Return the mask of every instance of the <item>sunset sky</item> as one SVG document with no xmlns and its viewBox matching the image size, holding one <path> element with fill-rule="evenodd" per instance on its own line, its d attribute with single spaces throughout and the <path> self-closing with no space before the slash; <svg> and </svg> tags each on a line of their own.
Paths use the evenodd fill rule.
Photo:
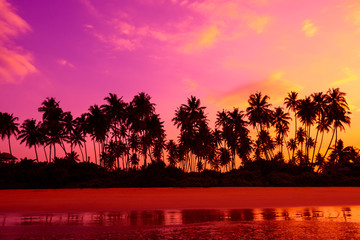
<svg viewBox="0 0 360 240">
<path fill-rule="evenodd" d="M 75 117 L 87 111 L 90 105 L 104 103 L 103 99 L 111 92 L 123 97 L 128 102 L 139 92 L 144 91 L 151 96 L 157 111 L 165 122 L 168 138 L 176 138 L 177 132 L 171 121 L 176 108 L 186 101 L 189 96 L 194 95 L 201 99 L 213 129 L 216 111 L 236 107 L 245 110 L 249 95 L 258 91 L 270 96 L 270 102 L 275 106 L 281 105 L 289 91 L 298 91 L 300 97 L 338 87 L 347 94 L 347 98 L 352 114 L 351 128 L 340 134 L 346 145 L 360 146 L 360 88 L 359 84 L 360 68 L 360 2 L 356 0 L 245 0 L 239 1 L 217 0 L 198 1 L 176 0 L 30 0 L 0 0 L 0 111 L 12 113 L 22 122 L 27 118 L 42 119 L 37 109 L 46 97 L 56 97 L 64 111 L 71 111 Z M 24 146 L 14 146 L 14 156 L 24 157 Z M 7 142 L 1 142 L 0 151 L 8 151 Z"/>
</svg>

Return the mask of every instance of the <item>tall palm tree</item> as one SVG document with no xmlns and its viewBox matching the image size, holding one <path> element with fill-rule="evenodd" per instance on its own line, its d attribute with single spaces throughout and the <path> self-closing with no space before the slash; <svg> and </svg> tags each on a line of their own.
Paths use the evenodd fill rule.
<svg viewBox="0 0 360 240">
<path fill-rule="evenodd" d="M 126 109 L 127 105 L 122 99 L 122 97 L 118 98 L 116 94 L 110 92 L 108 96 L 103 99 L 108 103 L 101 106 L 102 111 L 104 112 L 109 120 L 115 141 L 117 141 L 117 140 L 121 126 L 123 127 L 126 116 Z"/>
<path fill-rule="evenodd" d="M 91 132 L 87 119 L 87 115 L 88 114 L 84 113 L 80 115 L 82 116 L 76 118 L 74 122 L 76 131 L 77 134 L 81 134 L 81 136 L 79 136 L 75 137 L 81 141 L 78 144 L 81 150 L 80 143 L 81 142 L 83 142 L 83 145 L 85 153 L 85 161 L 89 161 L 87 150 L 87 144 L 86 140 L 87 134 Z M 76 141 L 74 139 L 74 145 Z M 85 141 L 82 141 L 83 140 Z"/>
<path fill-rule="evenodd" d="M 272 121 L 273 116 L 273 112 L 270 108 L 272 104 L 268 103 L 269 98 L 267 95 L 263 96 L 262 96 L 261 92 L 259 92 L 254 94 L 250 95 L 248 102 L 250 106 L 246 109 L 247 114 L 249 121 L 250 124 L 256 129 L 259 136 L 260 138 L 261 131 L 265 131 L 265 127 L 269 128 Z M 267 160 L 271 160 L 268 151 L 268 146 L 263 145 L 265 146 L 261 147 L 263 148 L 265 156 Z M 265 143 L 261 141 L 261 144 L 265 144 Z"/>
<path fill-rule="evenodd" d="M 201 106 L 200 99 L 197 99 L 194 95 L 187 99 L 187 104 L 182 104 L 175 112 L 175 116 L 172 120 L 177 127 L 180 128 L 180 141 L 183 145 L 183 147 L 187 150 L 185 151 L 190 153 L 189 168 L 192 169 L 193 161 L 192 156 L 196 151 L 196 144 L 200 144 L 195 142 L 195 137 L 200 128 L 201 124 L 207 124 L 207 120 L 204 111 L 205 107 Z"/>
<path fill-rule="evenodd" d="M 141 92 L 133 98 L 128 109 L 130 118 L 128 119 L 131 123 L 131 129 L 139 134 L 142 140 L 141 142 L 142 146 L 142 151 L 144 158 L 144 167 L 148 166 L 147 165 L 147 152 L 151 144 L 150 137 L 148 134 L 146 123 L 155 113 L 155 104 L 151 102 L 151 98 L 147 93 Z"/>
<path fill-rule="evenodd" d="M 316 104 L 310 97 L 306 97 L 303 99 L 299 100 L 299 103 L 297 107 L 297 113 L 299 117 L 301 122 L 304 124 L 305 128 L 305 140 L 306 144 L 305 149 L 305 155 L 308 160 L 309 154 L 309 146 L 307 145 L 308 139 L 312 136 L 310 135 L 311 131 L 311 127 L 314 123 L 316 119 L 317 113 L 316 108 Z"/>
<path fill-rule="evenodd" d="M 11 144 L 10 139 L 11 135 L 12 135 L 16 136 L 19 130 L 18 127 L 19 124 L 16 122 L 18 119 L 18 117 L 14 117 L 13 114 L 5 113 L 1 113 L 0 111 L 0 131 L 1 139 L 4 139 L 6 136 L 8 139 L 9 148 L 9 152 L 12 156 Z"/>
<path fill-rule="evenodd" d="M 335 147 L 336 149 L 337 138 L 337 134 L 339 128 L 341 130 L 340 131 L 345 129 L 344 124 L 350 125 L 350 117 L 347 115 L 352 114 L 348 111 L 349 109 L 346 99 L 345 100 L 346 93 L 342 92 L 340 92 L 339 88 L 334 89 L 333 87 L 333 89 L 329 89 L 327 93 L 328 109 L 327 108 L 329 122 L 333 124 L 333 133 L 328 147 L 324 155 L 324 159 L 331 145 L 333 139 L 335 134 Z"/>
<path fill-rule="evenodd" d="M 284 100 L 284 101 L 286 108 L 294 112 L 295 124 L 294 139 L 297 139 L 297 135 L 296 137 L 297 131 L 297 109 L 298 103 L 299 103 L 297 98 L 298 94 L 299 93 L 295 92 L 291 91 L 288 95 Z M 293 159 L 295 154 L 296 146 L 294 150 L 293 148 L 292 157 Z"/>
<path fill-rule="evenodd" d="M 26 146 L 30 147 L 28 148 L 34 147 L 35 150 L 36 160 L 39 161 L 37 150 L 37 145 L 38 145 L 42 142 L 43 136 L 43 135 L 41 131 L 41 122 L 36 123 L 36 119 L 26 119 L 21 126 L 21 129 L 19 133 L 18 138 L 19 139 L 21 144 L 25 142 Z"/>
<path fill-rule="evenodd" d="M 98 146 L 102 145 L 102 149 L 101 150 L 99 146 L 99 156 L 104 150 L 104 142 L 106 138 L 109 128 L 109 123 L 107 118 L 103 111 L 102 112 L 99 106 L 95 104 L 96 105 L 90 106 L 89 111 L 87 115 L 87 121 L 90 131 L 91 129 L 90 135 L 94 142 L 95 163 L 97 163 L 96 149 L 95 145 L 95 141 L 98 142 Z"/>
<path fill-rule="evenodd" d="M 56 156 L 56 144 L 61 144 L 61 143 L 63 136 L 64 131 L 63 118 L 63 111 L 60 107 L 58 102 L 53 98 L 46 98 L 38 109 L 38 111 L 43 113 L 43 126 L 42 126 L 47 137 L 47 144 L 50 145 L 50 150 L 49 159 L 51 162 L 51 147 L 53 147 L 54 151 L 54 159 Z"/>
<path fill-rule="evenodd" d="M 315 153 L 318 137 L 319 132 L 323 134 L 325 129 L 324 128 L 324 123 L 328 122 L 326 120 L 327 116 L 326 109 L 327 105 L 326 94 L 325 94 L 322 92 L 316 92 L 318 93 L 313 93 L 311 96 L 314 103 L 315 103 L 316 119 L 317 126 L 316 129 L 317 129 L 315 139 L 315 144 L 313 150 L 312 162 L 314 161 Z M 323 136 L 322 134 L 322 138 L 323 140 Z"/>
<path fill-rule="evenodd" d="M 71 153 L 74 146 L 74 149 L 77 145 L 79 147 L 82 157 L 83 162 L 85 161 L 84 156 L 84 154 L 82 148 L 84 144 L 85 146 L 85 140 L 84 135 L 79 125 L 74 125 L 76 126 L 71 132 L 69 137 L 69 141 L 72 147 L 71 148 Z"/>
<path fill-rule="evenodd" d="M 166 148 L 168 152 L 168 159 L 170 166 L 175 166 L 178 159 L 177 152 L 177 147 L 178 147 L 174 140 L 169 140 L 166 145 Z"/>
<path fill-rule="evenodd" d="M 306 130 L 305 132 L 304 128 L 300 127 L 297 131 L 297 137 L 296 142 L 300 143 L 301 144 L 301 148 L 300 151 L 303 152 L 303 144 L 306 140 Z"/>
<path fill-rule="evenodd" d="M 281 153 L 283 153 L 283 142 L 284 144 L 284 141 L 286 146 L 285 137 L 286 137 L 289 130 L 289 120 L 291 119 L 289 115 L 289 113 L 285 113 L 281 107 L 277 107 L 274 112 L 272 124 L 275 126 L 275 131 L 279 137 L 279 139 L 281 143 Z"/>
</svg>

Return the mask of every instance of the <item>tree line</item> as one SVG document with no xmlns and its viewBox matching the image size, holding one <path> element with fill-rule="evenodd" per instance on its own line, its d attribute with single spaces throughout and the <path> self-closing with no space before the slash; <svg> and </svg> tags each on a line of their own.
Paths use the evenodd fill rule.
<svg viewBox="0 0 360 240">
<path fill-rule="evenodd" d="M 149 162 L 166 162 L 185 171 L 200 171 L 207 169 L 230 171 L 252 161 L 264 161 L 285 163 L 290 165 L 310 167 L 319 171 L 329 168 L 338 168 L 360 163 L 359 149 L 351 146 L 345 147 L 343 141 L 338 138 L 338 132 L 344 130 L 346 125 L 350 125 L 350 113 L 345 93 L 334 87 L 326 92 L 318 92 L 300 99 L 297 93 L 292 91 L 285 97 L 283 106 L 273 107 L 268 96 L 258 92 L 250 95 L 247 108 L 243 110 L 237 109 L 218 111 L 214 129 L 209 126 L 209 121 L 200 100 L 192 95 L 186 102 L 176 109 L 172 122 L 180 131 L 179 138 L 167 140 L 163 122 L 157 113 L 149 95 L 143 92 L 136 95 L 130 102 L 126 102 L 120 97 L 113 93 L 104 98 L 106 104 L 90 106 L 87 112 L 75 118 L 70 112 L 64 112 L 55 98 L 46 98 L 38 109 L 42 114 L 42 120 L 26 119 L 20 126 L 17 118 L 12 114 L 0 112 L 0 135 L 3 140 L 8 140 L 10 154 L 12 154 L 10 138 L 13 134 L 23 144 L 34 149 L 37 162 L 39 148 L 43 149 L 46 163 L 57 159 L 56 145 L 61 148 L 67 159 L 86 162 L 90 160 L 87 141 L 91 139 L 94 156 L 94 163 L 109 169 L 138 169 L 142 161 L 142 167 L 146 167 Z M 294 134 L 290 136 L 290 120 L 294 120 Z M 331 136 L 330 141 L 325 142 L 323 137 L 327 134 Z"/>
</svg>

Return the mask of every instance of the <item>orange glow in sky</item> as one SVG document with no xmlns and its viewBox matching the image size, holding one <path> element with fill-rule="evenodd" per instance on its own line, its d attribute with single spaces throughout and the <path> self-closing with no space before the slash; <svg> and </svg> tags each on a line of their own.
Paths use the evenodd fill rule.
<svg viewBox="0 0 360 240">
<path fill-rule="evenodd" d="M 87 111 L 90 105 L 104 103 L 103 99 L 111 91 L 129 102 L 138 92 L 145 91 L 151 96 L 157 111 L 165 122 L 168 139 L 175 139 L 178 132 L 171 122 L 176 108 L 186 101 L 187 97 L 194 95 L 201 99 L 213 129 L 216 111 L 236 107 L 245 110 L 249 95 L 258 91 L 270 96 L 270 102 L 275 106 L 281 105 L 288 92 L 297 91 L 301 97 L 317 92 L 339 87 L 341 91 L 346 92 L 352 119 L 351 127 L 339 135 L 347 145 L 360 146 L 359 134 L 360 130 L 360 2 L 356 0 L 306 0 L 302 1 L 276 0 L 247 0 L 241 1 L 219 0 L 196 1 L 184 0 L 136 0 L 110 1 L 94 0 L 55 1 L 39 0 L 26 1 L 18 0 L 0 0 L 0 111 L 12 113 L 22 121 L 28 118 L 42 119 L 37 109 L 46 97 L 56 97 L 64 111 L 71 111 L 75 117 Z M 34 155 L 33 151 L 25 152 L 25 146 L 14 146 L 14 155 L 21 157 Z M 1 141 L 0 151 L 7 151 L 7 141 Z"/>
</svg>

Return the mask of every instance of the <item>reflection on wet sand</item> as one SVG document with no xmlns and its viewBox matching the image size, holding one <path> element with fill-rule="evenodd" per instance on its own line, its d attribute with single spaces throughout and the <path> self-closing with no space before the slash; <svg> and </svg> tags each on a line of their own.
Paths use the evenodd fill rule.
<svg viewBox="0 0 360 240">
<path fill-rule="evenodd" d="M 282 220 L 307 221 L 311 220 L 315 221 L 360 222 L 360 207 L 319 207 L 317 208 L 294 208 L 252 209 L 235 209 L 227 210 L 222 209 L 200 210 L 173 210 L 151 211 L 134 211 L 112 212 L 94 212 L 72 213 L 58 213 L 30 215 L 10 215 L 0 215 L 0 223 L 2 227 L 11 226 L 42 225 L 52 225 L 56 226 L 63 225 L 90 226 L 143 226 L 166 225 L 178 225 L 211 222 L 234 222 L 238 221 L 242 222 L 261 221 L 278 221 Z"/>
</svg>

